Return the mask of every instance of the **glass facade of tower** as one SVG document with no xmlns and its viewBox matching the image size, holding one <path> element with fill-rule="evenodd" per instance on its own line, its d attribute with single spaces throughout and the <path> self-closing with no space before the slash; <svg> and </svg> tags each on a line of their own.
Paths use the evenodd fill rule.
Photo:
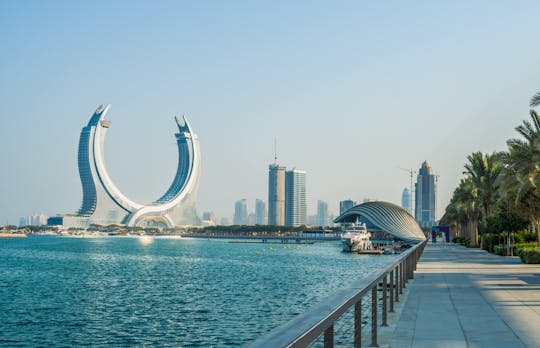
<svg viewBox="0 0 540 348">
<path fill-rule="evenodd" d="M 432 168 L 426 160 L 420 169 L 415 186 L 415 218 L 421 227 L 426 228 L 436 225 L 436 189 L 435 176 Z"/>
<path fill-rule="evenodd" d="M 248 223 L 247 201 L 246 199 L 241 199 L 235 203 L 234 222 L 233 220 L 234 225 L 247 225 Z"/>
<path fill-rule="evenodd" d="M 347 200 L 340 201 L 340 215 L 342 214 L 353 207 L 357 205 L 357 202 L 349 199 Z"/>
<path fill-rule="evenodd" d="M 286 172 L 285 179 L 285 225 L 290 226 L 298 226 L 305 225 L 307 221 L 306 185 L 306 173 L 307 172 L 295 169 Z"/>
<path fill-rule="evenodd" d="M 267 217 L 266 204 L 263 200 L 257 199 L 256 198 L 255 205 L 255 224 L 260 225 L 266 225 L 267 223 Z"/>
<path fill-rule="evenodd" d="M 285 225 L 285 174 L 286 168 L 277 164 L 273 164 L 269 166 L 268 207 L 268 225 Z"/>
<path fill-rule="evenodd" d="M 410 191 L 408 188 L 404 188 L 402 193 L 401 202 L 401 206 L 412 215 L 411 206 L 411 196 Z"/>
<path fill-rule="evenodd" d="M 328 226 L 329 219 L 328 218 L 328 205 L 325 201 L 318 200 L 317 203 L 317 222 L 316 222 L 318 226 Z"/>
</svg>

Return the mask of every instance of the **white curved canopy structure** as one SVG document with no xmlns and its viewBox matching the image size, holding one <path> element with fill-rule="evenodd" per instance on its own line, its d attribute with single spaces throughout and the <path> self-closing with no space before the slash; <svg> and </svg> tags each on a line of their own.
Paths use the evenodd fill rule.
<svg viewBox="0 0 540 348">
<path fill-rule="evenodd" d="M 130 199 L 123 194 L 112 181 L 105 166 L 104 151 L 104 142 L 106 133 L 112 122 L 104 119 L 110 109 L 110 104 L 105 107 L 100 106 L 92 116 L 86 127 L 82 128 L 79 144 L 78 162 L 81 181 L 83 188 L 83 199 L 81 207 L 76 216 L 84 220 L 84 224 L 127 224 L 128 226 L 143 225 L 145 221 L 161 221 L 170 227 L 178 225 L 187 225 L 195 223 L 194 199 L 197 191 L 200 172 L 200 149 L 197 135 L 193 132 L 186 118 L 181 122 L 175 117 L 178 130 L 176 137 L 179 155 L 177 171 L 172 184 L 162 197 L 150 204 L 140 204 Z"/>
<path fill-rule="evenodd" d="M 353 222 L 358 218 L 367 223 L 369 229 L 369 224 L 399 239 L 410 242 L 420 242 L 426 239 L 425 235 L 413 217 L 404 209 L 394 204 L 380 201 L 368 202 L 353 207 L 345 212 L 333 221 L 337 223 Z"/>
</svg>

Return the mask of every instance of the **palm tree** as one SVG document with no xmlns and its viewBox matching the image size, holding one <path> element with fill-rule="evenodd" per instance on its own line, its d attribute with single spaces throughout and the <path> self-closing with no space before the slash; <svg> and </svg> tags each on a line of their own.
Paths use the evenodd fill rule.
<svg viewBox="0 0 540 348">
<path fill-rule="evenodd" d="M 468 177 L 461 180 L 457 188 L 454 191 L 450 203 L 447 207 L 444 215 L 442 219 L 443 223 L 454 227 L 456 235 L 460 235 L 466 238 L 471 245 L 478 245 L 478 223 L 481 210 L 479 209 L 480 203 L 478 195 L 478 191 L 474 186 L 470 177 Z"/>
<path fill-rule="evenodd" d="M 505 168 L 501 185 L 503 189 L 503 195 L 510 195 L 514 197 L 515 205 L 527 216 L 534 228 L 538 231 L 540 220 L 540 118 L 534 110 L 530 110 L 530 115 L 533 122 L 525 121 L 515 129 L 525 139 L 511 139 L 506 142 L 510 151 L 502 156 Z M 538 241 L 540 246 L 540 233 L 538 233 Z"/>
<path fill-rule="evenodd" d="M 482 219 L 484 226 L 487 224 L 487 218 L 492 215 L 495 202 L 497 198 L 498 181 L 497 180 L 502 170 L 501 155 L 496 153 L 483 155 L 481 152 L 475 152 L 467 157 L 469 162 L 465 166 L 466 171 L 463 173 L 470 177 L 473 186 L 477 189 L 482 212 Z"/>
</svg>

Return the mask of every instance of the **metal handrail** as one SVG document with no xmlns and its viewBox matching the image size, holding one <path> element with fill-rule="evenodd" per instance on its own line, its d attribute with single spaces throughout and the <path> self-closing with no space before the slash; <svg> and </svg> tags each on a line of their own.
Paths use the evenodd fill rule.
<svg viewBox="0 0 540 348">
<path fill-rule="evenodd" d="M 386 327 L 388 278 L 390 274 L 390 311 L 393 312 L 394 302 L 399 302 L 399 296 L 409 279 L 414 277 L 413 272 L 427 242 L 427 240 L 414 246 L 402 253 L 394 263 L 382 271 L 374 271 L 366 276 L 355 281 L 348 287 L 335 293 L 308 310 L 256 340 L 247 346 L 251 348 L 272 347 L 307 347 L 324 333 L 324 347 L 333 347 L 333 328 L 336 321 L 354 305 L 355 309 L 355 347 L 360 347 L 361 343 L 360 306 L 362 298 L 371 290 L 372 296 L 372 329 L 371 346 L 377 346 L 377 288 L 379 283 L 383 281 L 383 302 L 382 325 Z"/>
</svg>

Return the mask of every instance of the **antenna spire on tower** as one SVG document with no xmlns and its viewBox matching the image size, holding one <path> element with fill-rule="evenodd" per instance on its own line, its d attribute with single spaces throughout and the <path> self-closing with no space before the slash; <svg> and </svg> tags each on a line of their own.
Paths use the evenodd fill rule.
<svg viewBox="0 0 540 348">
<path fill-rule="evenodd" d="M 277 164 L 277 140 L 278 139 L 274 138 L 274 164 L 278 165 Z"/>
</svg>

